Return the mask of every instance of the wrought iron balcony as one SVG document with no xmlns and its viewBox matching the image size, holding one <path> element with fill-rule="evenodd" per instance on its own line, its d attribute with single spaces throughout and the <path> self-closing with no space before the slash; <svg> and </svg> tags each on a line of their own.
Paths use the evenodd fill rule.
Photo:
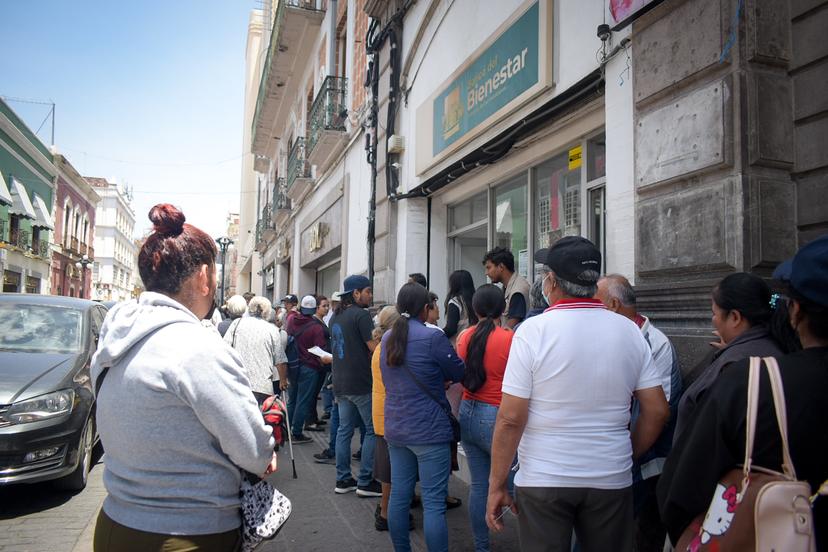
<svg viewBox="0 0 828 552">
<path fill-rule="evenodd" d="M 18 228 L 16 229 L 12 229 L 10 235 L 10 243 L 15 246 L 19 248 L 27 251 L 29 247 L 30 233 L 27 231 Z"/>
<path fill-rule="evenodd" d="M 264 206 L 257 222 L 256 233 L 256 243 L 255 247 L 259 252 L 263 252 L 267 248 L 267 244 L 272 241 L 276 234 L 276 232 L 271 213 L 271 206 L 268 204 Z"/>
<path fill-rule="evenodd" d="M 79 242 L 78 238 L 74 237 L 73 236 L 70 240 L 69 250 L 75 253 L 79 253 Z"/>
<path fill-rule="evenodd" d="M 79 247 L 79 251 L 78 251 L 81 256 L 86 255 L 87 253 L 88 248 L 87 244 L 83 243 L 80 243 Z"/>
<path fill-rule="evenodd" d="M 274 187 L 272 205 L 272 219 L 276 227 L 280 227 L 289 217 L 292 206 L 292 202 L 287 193 L 287 185 L 285 177 L 279 177 Z"/>
<path fill-rule="evenodd" d="M 94 250 L 93 246 L 88 246 L 87 255 L 90 260 L 93 260 L 94 258 Z"/>
<path fill-rule="evenodd" d="M 314 54 L 314 45 L 325 14 L 322 0 L 279 0 L 273 20 L 273 25 L 270 31 L 270 38 L 260 80 L 252 127 L 252 143 L 251 152 L 272 158 L 275 153 L 276 138 L 288 119 L 290 108 L 289 104 L 298 92 L 300 87 L 299 73 L 294 74 L 293 68 L 297 61 L 311 59 Z"/>
<path fill-rule="evenodd" d="M 44 259 L 50 259 L 50 251 L 49 242 L 45 240 L 33 240 L 32 242 L 31 249 L 34 254 Z"/>
<path fill-rule="evenodd" d="M 346 104 L 347 88 L 347 78 L 328 76 L 324 81 L 321 88 L 314 101 L 310 113 L 310 133 L 307 146 L 310 162 L 321 166 L 325 165 L 339 145 L 343 145 L 347 139 L 345 126 L 348 112 Z"/>
<path fill-rule="evenodd" d="M 7 225 L 7 221 L 3 220 L 0 220 L 0 242 L 4 243 L 8 243 L 8 239 L 6 233 Z"/>
<path fill-rule="evenodd" d="M 311 165 L 308 161 L 306 155 L 306 145 L 304 137 L 297 137 L 291 148 L 288 157 L 287 196 L 294 200 L 298 200 L 309 187 L 313 180 L 312 176 Z"/>
</svg>

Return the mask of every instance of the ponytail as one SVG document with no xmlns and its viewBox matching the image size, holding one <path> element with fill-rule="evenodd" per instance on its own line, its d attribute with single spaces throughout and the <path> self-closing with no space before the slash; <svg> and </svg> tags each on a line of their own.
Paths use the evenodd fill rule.
<svg viewBox="0 0 828 552">
<path fill-rule="evenodd" d="M 418 283 L 408 283 L 403 285 L 398 294 L 396 307 L 400 314 L 400 318 L 395 321 L 385 344 L 388 366 L 402 366 L 405 361 L 405 355 L 408 342 L 409 324 L 410 318 L 419 316 L 429 301 L 428 291 Z"/>
<path fill-rule="evenodd" d="M 463 385 L 469 392 L 476 392 L 485 384 L 486 378 L 486 373 L 484 365 L 485 350 L 489 336 L 495 329 L 495 324 L 492 318 L 487 317 L 480 320 L 475 327 L 472 335 L 469 341 L 465 363 L 466 369 L 463 381 Z"/>
<path fill-rule="evenodd" d="M 486 372 L 484 362 L 486 348 L 489 337 L 496 329 L 495 320 L 499 318 L 505 309 L 505 300 L 503 292 L 500 288 L 491 284 L 484 284 L 473 294 L 472 305 L 474 310 L 477 314 L 479 320 L 469 341 L 465 362 L 466 368 L 463 381 L 464 387 L 471 392 L 477 392 L 486 383 Z"/>
</svg>

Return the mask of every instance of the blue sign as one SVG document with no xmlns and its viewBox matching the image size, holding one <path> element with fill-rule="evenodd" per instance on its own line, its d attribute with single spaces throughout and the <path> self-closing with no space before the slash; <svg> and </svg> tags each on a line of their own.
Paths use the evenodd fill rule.
<svg viewBox="0 0 828 552">
<path fill-rule="evenodd" d="M 450 83 L 435 99 L 433 105 L 433 155 L 437 155 L 537 83 L 539 79 L 539 8 L 537 1 L 493 43 L 472 62 L 466 70 Z"/>
</svg>

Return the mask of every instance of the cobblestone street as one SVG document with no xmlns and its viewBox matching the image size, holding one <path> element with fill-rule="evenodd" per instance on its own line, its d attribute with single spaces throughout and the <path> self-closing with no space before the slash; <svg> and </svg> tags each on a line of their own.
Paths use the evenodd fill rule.
<svg viewBox="0 0 828 552">
<path fill-rule="evenodd" d="M 105 496 L 103 481 L 103 468 L 99 451 L 95 458 L 98 462 L 91 469 L 87 486 L 83 491 L 75 495 L 55 490 L 50 483 L 0 487 L 0 552 L 86 552 L 91 551 L 95 517 Z"/>
</svg>

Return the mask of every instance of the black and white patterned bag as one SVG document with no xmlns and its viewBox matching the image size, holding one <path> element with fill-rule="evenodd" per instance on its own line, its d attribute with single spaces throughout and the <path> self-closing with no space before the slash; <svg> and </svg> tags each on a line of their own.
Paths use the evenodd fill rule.
<svg viewBox="0 0 828 552">
<path fill-rule="evenodd" d="M 252 552 L 262 541 L 274 538 L 290 515 L 292 510 L 291 501 L 264 479 L 261 479 L 243 471 L 240 493 L 241 497 L 242 531 L 242 552 Z"/>
</svg>

